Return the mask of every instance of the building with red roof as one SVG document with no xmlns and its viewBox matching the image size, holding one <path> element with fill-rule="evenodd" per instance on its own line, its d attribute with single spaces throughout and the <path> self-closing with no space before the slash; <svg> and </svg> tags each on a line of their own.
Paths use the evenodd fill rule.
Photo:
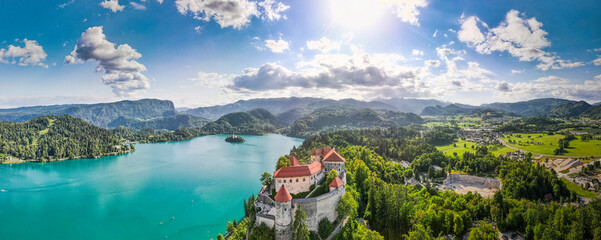
<svg viewBox="0 0 601 240">
<path fill-rule="evenodd" d="M 283 184 L 275 196 L 275 201 L 282 202 L 287 202 L 292 201 L 292 197 L 291 195 L 284 185 Z"/>
<path fill-rule="evenodd" d="M 330 186 L 330 191 L 334 191 L 333 190 L 343 186 L 344 184 L 344 182 L 338 177 L 337 177 L 330 183 L 329 188 Z"/>
<path fill-rule="evenodd" d="M 300 164 L 300 162 L 295 158 L 296 157 L 292 155 L 290 158 L 291 167 L 292 166 L 299 166 Z"/>
<path fill-rule="evenodd" d="M 336 169 L 339 174 L 345 173 L 345 159 L 341 156 L 334 149 L 327 147 L 314 150 L 311 154 L 312 163 L 300 166 L 300 162 L 293 156 L 290 157 L 291 166 L 287 167 L 282 167 L 274 172 L 273 176 L 276 189 L 278 192 L 281 186 L 285 186 L 288 191 L 293 194 L 296 194 L 309 191 L 311 186 L 320 182 L 332 169 Z"/>
<path fill-rule="evenodd" d="M 332 149 L 333 148 L 325 147 L 323 148 L 316 149 L 312 152 L 311 153 L 311 161 L 313 162 L 317 161 L 321 162 L 325 155 L 331 151 Z"/>
</svg>

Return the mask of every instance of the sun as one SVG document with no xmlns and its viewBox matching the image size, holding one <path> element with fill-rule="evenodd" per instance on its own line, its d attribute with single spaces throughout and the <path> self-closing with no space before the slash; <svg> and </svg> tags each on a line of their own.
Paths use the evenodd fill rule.
<svg viewBox="0 0 601 240">
<path fill-rule="evenodd" d="M 377 0 L 330 0 L 330 12 L 332 20 L 332 24 L 336 27 L 341 27 L 350 30 L 363 30 L 375 27 L 377 27 L 379 22 L 382 20 L 384 14 L 386 14 L 386 7 Z"/>
</svg>

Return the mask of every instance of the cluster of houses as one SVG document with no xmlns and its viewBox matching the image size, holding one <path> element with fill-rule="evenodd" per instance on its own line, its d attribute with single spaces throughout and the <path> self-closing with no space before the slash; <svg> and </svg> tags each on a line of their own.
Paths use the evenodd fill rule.
<svg viewBox="0 0 601 240">
<path fill-rule="evenodd" d="M 466 139 L 468 139 L 473 142 L 475 142 L 479 145 L 488 144 L 497 144 L 498 142 L 497 138 L 497 134 L 492 131 L 492 129 L 463 129 L 457 133 L 458 137 Z"/>
<path fill-rule="evenodd" d="M 515 160 L 523 161 L 526 157 L 526 153 L 522 151 L 517 150 L 517 151 L 512 152 L 508 152 L 505 154 L 499 154 L 499 157 L 505 157 L 510 159 Z"/>
</svg>

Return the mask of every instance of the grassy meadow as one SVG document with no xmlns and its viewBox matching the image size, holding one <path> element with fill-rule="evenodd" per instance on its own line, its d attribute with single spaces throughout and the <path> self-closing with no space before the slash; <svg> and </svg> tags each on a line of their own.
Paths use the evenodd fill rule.
<svg viewBox="0 0 601 240">
<path fill-rule="evenodd" d="M 553 135 L 549 135 L 542 133 L 537 133 L 535 134 L 511 134 L 505 135 L 502 139 L 512 146 L 523 150 L 546 155 L 553 155 L 555 150 L 558 146 L 558 141 L 565 136 L 557 134 Z M 570 147 L 566 149 L 567 153 L 564 153 L 565 156 L 594 156 L 601 155 L 601 140 L 592 140 L 582 141 L 578 135 L 577 139 L 570 141 Z M 515 141 L 515 143 L 510 143 L 509 140 Z"/>
<path fill-rule="evenodd" d="M 437 149 L 442 152 L 447 156 L 453 157 L 455 155 L 452 153 L 457 153 L 457 156 L 461 158 L 464 152 L 474 152 L 477 144 L 473 142 L 461 139 L 457 139 L 457 143 L 441 146 L 437 146 Z M 493 153 L 493 155 L 498 156 L 499 154 L 503 154 L 514 151 L 516 151 L 505 146 L 489 146 L 489 151 Z M 465 143 L 465 148 L 464 146 Z"/>
</svg>

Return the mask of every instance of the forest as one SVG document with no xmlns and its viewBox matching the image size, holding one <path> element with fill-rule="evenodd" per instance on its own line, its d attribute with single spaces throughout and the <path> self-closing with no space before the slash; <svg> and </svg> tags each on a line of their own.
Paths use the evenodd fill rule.
<svg viewBox="0 0 601 240">
<path fill-rule="evenodd" d="M 8 122 L 0 122 L 0 154 L 26 160 L 49 161 L 67 159 L 100 157 L 104 155 L 128 152 L 133 150 L 132 146 L 123 144 L 108 130 L 94 126 L 80 119 L 67 115 L 61 116 L 48 116 L 38 117 L 28 121 L 20 123 Z"/>
<path fill-rule="evenodd" d="M 316 135 L 308 139 L 299 147 L 291 150 L 291 154 L 307 163 L 311 149 L 325 146 L 334 147 L 346 159 L 347 179 L 347 190 L 338 207 L 340 219 L 349 215 L 349 220 L 334 240 L 375 239 L 442 239 L 448 237 L 469 235 L 468 239 L 498 239 L 498 231 L 519 231 L 528 239 L 601 239 L 601 201 L 596 199 L 578 208 L 568 203 L 579 203 L 579 198 L 558 179 L 557 174 L 529 161 L 519 162 L 491 155 L 483 146 L 474 153 L 466 153 L 463 159 L 447 157 L 438 151 L 414 130 L 403 128 L 342 131 Z M 491 199 L 486 199 L 476 193 L 458 194 L 452 191 L 439 191 L 426 178 L 438 179 L 440 174 L 432 174 L 429 170 L 432 165 L 442 165 L 447 170 L 466 169 L 472 174 L 491 174 L 500 178 L 503 186 Z M 273 236 L 273 230 L 265 226 L 253 227 L 254 216 L 252 211 L 246 211 L 245 224 L 230 223 L 228 229 L 228 239 L 236 240 L 248 231 L 249 236 Z M 301 224 L 294 229 L 295 239 L 316 239 L 320 233 L 308 232 Z M 416 185 L 404 185 L 405 180 L 414 176 L 423 183 Z M 411 162 L 410 168 L 405 168 L 393 161 L 401 158 Z M 433 134 L 433 141 L 441 141 L 445 138 L 444 134 Z M 254 196 L 245 203 L 245 209 L 251 209 Z M 366 228 L 361 219 L 368 221 L 370 229 Z"/>
</svg>

